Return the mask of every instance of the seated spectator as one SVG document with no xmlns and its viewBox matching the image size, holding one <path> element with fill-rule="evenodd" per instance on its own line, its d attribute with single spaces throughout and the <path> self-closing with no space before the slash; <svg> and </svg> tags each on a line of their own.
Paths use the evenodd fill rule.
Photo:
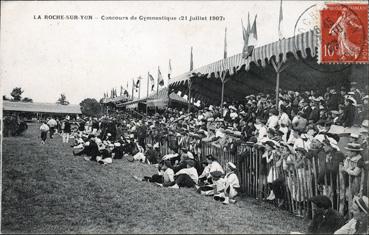
<svg viewBox="0 0 369 235">
<path fill-rule="evenodd" d="M 80 152 L 75 153 L 73 149 L 73 155 L 76 156 L 86 155 L 85 159 L 87 160 L 96 161 L 96 157 L 100 155 L 99 149 L 97 144 L 96 143 L 96 137 L 92 134 L 90 134 L 88 139 L 89 139 L 85 144 L 83 148 Z"/>
<path fill-rule="evenodd" d="M 97 156 L 96 159 L 97 162 L 104 165 L 107 164 L 111 164 L 112 162 L 112 153 L 114 148 L 114 144 L 110 144 L 106 146 L 103 146 L 100 150 L 100 156 Z"/>
<path fill-rule="evenodd" d="M 367 234 L 368 232 L 368 197 L 365 196 L 359 197 L 354 196 L 352 207 L 353 218 L 339 229 L 338 230 L 333 233 L 335 234 Z"/>
<path fill-rule="evenodd" d="M 154 150 L 151 144 L 147 144 L 147 149 L 144 155 L 145 155 L 146 158 L 148 163 L 151 164 L 157 164 L 160 160 L 160 156 L 158 151 Z"/>
<path fill-rule="evenodd" d="M 307 233 L 311 234 L 332 234 L 339 228 L 344 224 L 344 219 L 337 211 L 333 210 L 331 200 L 327 196 L 323 196 L 319 195 L 320 196 L 315 196 L 309 199 L 312 205 L 314 212 L 314 216 L 312 220 L 309 225 Z"/>
<path fill-rule="evenodd" d="M 171 187 L 171 188 L 190 187 L 188 188 L 195 187 L 196 184 L 198 184 L 198 175 L 197 171 L 194 167 L 195 163 L 193 160 L 187 160 L 187 167 L 183 169 L 182 169 L 176 173 L 175 174 L 175 181 L 167 185 Z"/>
<path fill-rule="evenodd" d="M 169 160 L 168 160 L 161 162 L 158 166 L 158 173 L 153 175 L 150 177 L 145 176 L 143 179 L 139 179 L 138 177 L 134 176 L 134 178 L 139 180 L 151 182 L 159 184 L 160 186 L 164 186 L 165 187 L 173 183 L 174 181 L 174 172 L 172 168 L 172 166 Z"/>
<path fill-rule="evenodd" d="M 236 202 L 235 197 L 237 196 L 240 189 L 240 185 L 239 180 L 236 173 L 237 169 L 235 165 L 231 162 L 228 162 L 227 165 L 227 172 L 224 178 L 225 178 L 225 199 L 223 202 L 223 204 L 234 203 Z"/>
</svg>

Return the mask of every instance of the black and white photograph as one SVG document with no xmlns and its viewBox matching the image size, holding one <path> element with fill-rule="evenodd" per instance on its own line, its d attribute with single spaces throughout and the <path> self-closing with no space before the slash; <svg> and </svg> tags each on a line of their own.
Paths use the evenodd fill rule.
<svg viewBox="0 0 369 235">
<path fill-rule="evenodd" d="M 195 1 L 155 0 L 95 1 L 32 1 L 1 1 L 0 41 L 1 139 L 1 207 L 0 227 L 4 234 L 368 234 L 368 140 L 369 108 L 368 1 L 299 1 L 295 0 Z"/>
</svg>

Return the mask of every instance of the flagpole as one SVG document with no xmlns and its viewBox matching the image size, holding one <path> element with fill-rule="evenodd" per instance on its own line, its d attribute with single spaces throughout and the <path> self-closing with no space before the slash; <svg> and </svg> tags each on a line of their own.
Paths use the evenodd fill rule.
<svg viewBox="0 0 369 235">
<path fill-rule="evenodd" d="M 134 81 L 132 78 L 132 100 L 134 100 Z"/>
<path fill-rule="evenodd" d="M 148 104 L 149 90 L 149 78 L 150 80 L 149 76 L 149 72 L 148 71 L 147 82 L 147 90 L 146 105 L 146 117 L 148 114 Z"/>
<path fill-rule="evenodd" d="M 227 28 L 225 28 L 225 32 L 224 47 L 224 54 L 223 69 L 223 73 L 221 79 L 222 84 L 221 97 L 221 102 L 220 106 L 223 111 L 224 95 L 224 91 L 225 79 L 226 73 L 224 64 L 227 57 L 227 47 L 226 38 L 227 32 Z"/>
<path fill-rule="evenodd" d="M 139 80 L 138 79 L 139 83 L 139 87 L 138 90 L 139 88 L 138 93 L 138 99 L 140 99 L 140 95 L 141 85 L 140 77 L 138 78 Z"/>
<path fill-rule="evenodd" d="M 158 72 L 157 85 L 157 99 L 158 97 L 159 83 L 159 65 L 158 68 Z"/>
<path fill-rule="evenodd" d="M 190 77 L 188 80 L 188 90 L 189 88 L 188 97 L 188 113 L 190 112 L 191 98 L 191 86 L 192 88 L 191 74 Z M 191 46 L 190 64 L 190 73 L 193 69 L 193 47 Z"/>
</svg>

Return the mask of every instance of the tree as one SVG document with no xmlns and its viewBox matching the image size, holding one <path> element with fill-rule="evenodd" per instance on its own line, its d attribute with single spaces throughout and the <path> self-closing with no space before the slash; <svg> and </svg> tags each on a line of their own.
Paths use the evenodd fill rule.
<svg viewBox="0 0 369 235">
<path fill-rule="evenodd" d="M 92 98 L 86 98 L 80 103 L 81 109 L 81 111 L 83 115 L 92 116 L 98 116 L 101 112 L 101 106 L 99 102 L 96 99 Z"/>
<path fill-rule="evenodd" d="M 24 91 L 20 88 L 22 87 L 16 87 L 12 90 L 11 95 L 14 98 L 11 100 L 16 101 L 21 101 L 21 96 Z"/>
<path fill-rule="evenodd" d="M 33 103 L 33 99 L 26 97 L 22 99 L 22 102 L 26 102 Z"/>
<path fill-rule="evenodd" d="M 60 97 L 57 101 L 56 103 L 59 104 L 64 105 L 68 105 L 69 103 L 70 102 L 66 100 L 66 98 L 65 94 L 62 93 L 60 96 Z"/>
</svg>

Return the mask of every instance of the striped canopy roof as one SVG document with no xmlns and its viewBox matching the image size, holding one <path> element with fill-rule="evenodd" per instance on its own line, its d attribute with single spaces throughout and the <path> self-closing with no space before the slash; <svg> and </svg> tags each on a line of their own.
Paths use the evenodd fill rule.
<svg viewBox="0 0 369 235">
<path fill-rule="evenodd" d="M 334 84 L 334 86 L 345 86 L 349 80 L 354 80 L 364 85 L 368 83 L 367 76 L 369 69 L 369 65 L 323 64 L 317 64 L 319 39 L 313 30 L 285 39 L 284 39 L 255 48 L 251 57 L 243 59 L 241 53 L 222 60 L 197 68 L 190 72 L 185 73 L 170 80 L 169 85 L 171 92 L 176 92 L 181 91 L 181 95 L 188 95 L 189 91 L 189 78 L 191 78 L 191 98 L 210 104 L 219 105 L 221 101 L 222 86 L 221 77 L 224 76 L 226 82 L 224 86 L 224 101 L 242 100 L 246 95 L 261 93 L 274 94 L 276 85 L 276 71 L 271 61 L 283 64 L 284 69 L 280 74 L 280 82 L 279 86 L 281 89 L 297 91 L 314 90 L 318 91 Z"/>
<path fill-rule="evenodd" d="M 303 58 L 307 58 L 307 49 L 310 49 L 313 58 L 316 54 L 316 49 L 318 45 L 318 39 L 314 31 L 309 31 L 286 39 L 284 39 L 255 48 L 252 55 L 246 59 L 242 58 L 242 53 L 232 56 L 198 68 L 169 80 L 169 84 L 172 86 L 183 82 L 195 75 L 206 75 L 209 79 L 212 75 L 219 79 L 223 72 L 226 72 L 232 75 L 237 71 L 241 69 L 242 66 L 245 66 L 245 70 L 249 70 L 251 62 L 265 67 L 274 56 L 278 62 L 286 62 L 287 58 L 287 53 L 292 53 L 298 60 L 298 52 L 300 52 Z"/>
</svg>

